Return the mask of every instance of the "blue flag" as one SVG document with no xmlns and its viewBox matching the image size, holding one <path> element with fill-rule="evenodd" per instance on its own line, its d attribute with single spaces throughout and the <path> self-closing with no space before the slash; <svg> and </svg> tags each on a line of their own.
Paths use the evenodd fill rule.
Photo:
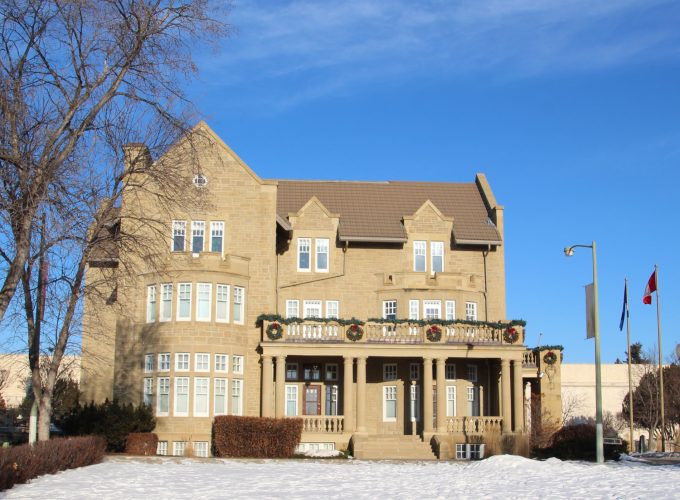
<svg viewBox="0 0 680 500">
<path fill-rule="evenodd" d="M 620 322 L 620 330 L 622 331 L 624 323 L 624 320 L 627 315 L 628 311 L 628 307 L 627 286 L 627 282 L 624 283 L 624 288 L 623 307 Z"/>
</svg>

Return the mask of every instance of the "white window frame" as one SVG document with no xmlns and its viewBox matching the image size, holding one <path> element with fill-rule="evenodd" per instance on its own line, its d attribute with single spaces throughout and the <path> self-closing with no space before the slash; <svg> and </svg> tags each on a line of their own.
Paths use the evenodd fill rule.
<svg viewBox="0 0 680 500">
<path fill-rule="evenodd" d="M 170 386 L 171 382 L 169 377 L 160 377 L 157 379 L 158 395 L 156 405 L 156 416 L 168 416 L 170 407 Z M 166 406 L 164 411 L 163 406 Z"/>
<path fill-rule="evenodd" d="M 164 322 L 170 321 L 172 317 L 173 284 L 161 284 L 160 316 L 159 321 Z"/>
<path fill-rule="evenodd" d="M 430 244 L 431 264 L 430 268 L 433 275 L 437 272 L 444 272 L 445 268 L 444 261 L 444 241 L 431 241 Z M 435 270 L 435 258 L 437 257 L 441 258 L 441 270 Z"/>
<path fill-rule="evenodd" d="M 321 238 L 316 238 L 315 241 L 315 271 L 325 273 L 329 272 L 329 260 L 330 254 L 329 250 L 330 246 L 329 243 L 329 239 Z M 325 254 L 326 258 L 326 264 L 325 268 L 319 265 L 320 257 L 320 255 Z"/>
<path fill-rule="evenodd" d="M 413 268 L 414 272 L 427 272 L 427 242 L 423 240 L 417 240 L 413 242 Z M 422 269 L 419 269 L 418 263 L 419 261 L 418 257 L 421 257 Z"/>
<path fill-rule="evenodd" d="M 221 323 L 229 323 L 230 298 L 230 286 L 226 284 L 216 284 L 215 303 L 215 321 Z"/>
<path fill-rule="evenodd" d="M 453 417 L 457 416 L 457 402 L 456 385 L 447 385 L 446 388 L 446 417 Z"/>
<path fill-rule="evenodd" d="M 456 365 L 453 363 L 445 363 L 445 379 L 448 380 L 456 380 L 457 378 L 456 369 Z"/>
<path fill-rule="evenodd" d="M 420 405 L 421 399 L 420 392 L 421 394 L 420 386 L 416 384 L 412 384 L 409 391 L 410 399 L 409 397 L 410 412 L 409 410 L 411 421 L 420 421 L 421 417 L 420 412 L 421 414 Z"/>
<path fill-rule="evenodd" d="M 324 373 L 325 381 L 338 381 L 339 367 L 337 363 L 326 363 Z"/>
<path fill-rule="evenodd" d="M 463 443 L 456 443 L 456 459 L 459 460 L 466 460 L 468 459 L 467 450 L 467 444 Z"/>
<path fill-rule="evenodd" d="M 478 366 L 473 364 L 469 364 L 468 366 L 467 364 L 467 379 L 471 382 L 477 382 L 478 380 Z"/>
<path fill-rule="evenodd" d="M 156 454 L 160 456 L 165 456 L 167 455 L 168 447 L 168 441 L 158 441 L 157 444 L 157 449 Z"/>
<path fill-rule="evenodd" d="M 441 300 L 423 300 L 423 317 L 425 320 L 436 319 L 441 319 Z M 436 315 L 432 315 L 429 310 L 436 311 Z"/>
<path fill-rule="evenodd" d="M 186 442 L 184 441 L 174 441 L 173 444 L 173 456 L 184 456 L 186 452 Z"/>
<path fill-rule="evenodd" d="M 181 417 L 185 417 L 189 415 L 190 385 L 190 377 L 175 377 L 174 382 L 174 399 L 173 416 Z M 186 392 L 180 392 L 181 389 L 186 389 Z M 181 409 L 180 405 L 185 406 Z M 183 400 L 185 396 L 187 400 Z"/>
<path fill-rule="evenodd" d="M 210 408 L 210 377 L 194 377 L 194 402 L 193 417 L 205 417 L 209 416 Z M 204 408 L 200 408 L 201 405 L 204 405 Z"/>
<path fill-rule="evenodd" d="M 144 361 L 144 373 L 150 373 L 154 371 L 154 354 L 150 353 L 152 354 L 145 354 Z"/>
<path fill-rule="evenodd" d="M 233 379 L 232 382 L 231 401 L 232 415 L 237 415 L 239 416 L 243 414 L 243 379 Z"/>
<path fill-rule="evenodd" d="M 154 382 L 153 377 L 144 377 L 143 396 L 143 403 L 149 406 L 149 407 L 153 407 L 153 388 Z"/>
<path fill-rule="evenodd" d="M 209 445 L 208 441 L 195 441 L 193 444 L 194 457 L 198 457 L 205 458 L 209 457 Z"/>
<path fill-rule="evenodd" d="M 244 324 L 245 318 L 245 288 L 243 287 L 234 286 L 233 301 L 233 319 L 235 324 Z"/>
<path fill-rule="evenodd" d="M 297 238 L 297 272 L 311 272 L 311 246 L 312 238 Z M 308 257 L 307 260 L 307 267 L 301 267 L 301 257 L 303 253 L 306 253 Z"/>
<path fill-rule="evenodd" d="M 182 252 L 186 251 L 186 221 L 180 220 L 172 220 L 172 232 L 171 239 L 170 248 L 172 252 Z M 182 249 L 175 249 L 175 237 L 182 236 Z"/>
<path fill-rule="evenodd" d="M 243 364 L 244 362 L 244 356 L 240 355 L 232 355 L 232 373 L 241 375 L 245 372 L 243 372 L 244 368 Z"/>
<path fill-rule="evenodd" d="M 383 363 L 383 381 L 393 381 L 398 379 L 398 374 L 397 363 Z"/>
<path fill-rule="evenodd" d="M 286 384 L 285 387 L 285 416 L 289 417 L 293 417 L 298 415 L 298 385 Z M 292 411 L 289 409 L 289 405 L 293 406 Z"/>
<path fill-rule="evenodd" d="M 389 316 L 393 316 L 392 320 L 397 318 L 397 300 L 390 299 L 392 300 L 383 300 L 383 319 L 390 319 Z"/>
<path fill-rule="evenodd" d="M 147 288 L 147 295 L 146 322 L 151 323 L 156 321 L 157 311 L 157 289 L 156 285 L 148 285 Z"/>
<path fill-rule="evenodd" d="M 210 353 L 195 353 L 195 360 L 194 371 L 199 372 L 210 372 Z"/>
<path fill-rule="evenodd" d="M 323 318 L 323 304 L 321 300 L 304 300 L 303 305 L 303 318 Z M 309 314 L 313 310 L 318 310 L 318 314 Z"/>
<path fill-rule="evenodd" d="M 171 357 L 170 353 L 158 353 L 158 372 L 169 372 L 171 364 Z"/>
<path fill-rule="evenodd" d="M 445 301 L 445 319 L 449 321 L 455 320 L 456 318 L 456 302 L 453 300 L 449 300 Z"/>
<path fill-rule="evenodd" d="M 210 244 L 210 251 L 216 253 L 223 254 L 224 244 L 224 221 L 211 221 L 210 228 L 211 233 Z M 218 237 L 220 241 L 220 245 L 218 251 L 213 248 L 214 242 Z"/>
<path fill-rule="evenodd" d="M 409 302 L 409 320 L 419 320 L 420 318 L 419 310 L 420 308 L 420 301 L 416 299 L 410 299 Z"/>
<path fill-rule="evenodd" d="M 299 306 L 299 300 L 294 299 L 286 300 L 286 318 L 300 318 L 299 311 L 300 311 Z"/>
<path fill-rule="evenodd" d="M 467 401 L 470 402 L 474 403 L 475 401 L 475 395 L 476 391 L 474 386 L 467 386 Z"/>
<path fill-rule="evenodd" d="M 475 302 L 466 302 L 465 306 L 466 310 L 466 320 L 471 321 L 476 321 L 477 319 L 477 303 Z"/>
<path fill-rule="evenodd" d="M 229 359 L 228 354 L 218 353 L 214 355 L 215 363 L 215 372 L 222 373 L 228 373 Z"/>
<path fill-rule="evenodd" d="M 190 353 L 175 353 L 175 372 L 186 372 L 190 371 Z"/>
<path fill-rule="evenodd" d="M 201 253 L 205 251 L 205 221 L 192 221 L 191 224 L 192 237 L 191 238 L 191 250 L 192 254 L 196 254 Z M 197 238 L 201 238 L 201 245 L 197 252 L 194 243 Z"/>
<path fill-rule="evenodd" d="M 213 382 L 214 384 L 214 402 L 213 413 L 215 416 L 220 415 L 224 415 L 228 414 L 228 404 L 229 402 L 228 397 L 229 393 L 228 386 L 228 378 L 215 378 Z M 223 410 L 218 410 L 219 405 L 218 402 L 221 397 Z"/>
<path fill-rule="evenodd" d="M 416 381 L 420 380 L 420 363 L 410 363 L 409 368 L 409 372 L 410 380 L 416 380 Z"/>
<path fill-rule="evenodd" d="M 330 318 L 339 319 L 339 301 L 335 300 L 326 300 L 326 318 Z"/>
<path fill-rule="evenodd" d="M 177 314 L 176 321 L 191 321 L 191 317 L 192 287 L 192 283 L 178 283 L 177 304 Z M 188 308 L 187 306 L 188 315 L 182 316 L 182 303 L 188 301 Z M 187 295 L 187 290 L 188 292 L 188 298 Z"/>
<path fill-rule="evenodd" d="M 196 321 L 203 322 L 208 322 L 211 320 L 212 292 L 212 283 L 197 283 L 196 306 Z M 201 315 L 201 306 L 205 309 Z"/>
<path fill-rule="evenodd" d="M 397 387 L 398 386 L 395 385 L 383 386 L 383 422 L 396 422 L 398 410 L 397 405 Z M 394 406 L 394 416 L 388 416 L 388 401 L 390 406 Z"/>
</svg>

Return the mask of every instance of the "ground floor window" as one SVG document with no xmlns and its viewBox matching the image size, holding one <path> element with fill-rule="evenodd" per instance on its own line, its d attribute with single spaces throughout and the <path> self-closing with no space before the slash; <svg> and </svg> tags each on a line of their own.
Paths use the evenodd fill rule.
<svg viewBox="0 0 680 500">
<path fill-rule="evenodd" d="M 383 386 L 383 421 L 396 421 L 397 413 L 397 386 Z"/>
<path fill-rule="evenodd" d="M 157 446 L 157 455 L 161 455 L 163 456 L 167 455 L 168 449 L 168 442 L 166 441 L 158 441 Z"/>
<path fill-rule="evenodd" d="M 338 415 L 338 385 L 326 385 L 326 415 Z"/>
<path fill-rule="evenodd" d="M 153 378 L 144 378 L 144 386 L 143 403 L 146 405 L 151 406 L 153 397 Z"/>
<path fill-rule="evenodd" d="M 198 441 L 193 443 L 193 447 L 194 455 L 197 457 L 208 457 L 208 449 L 209 449 L 207 441 Z"/>
<path fill-rule="evenodd" d="M 456 459 L 461 460 L 478 460 L 484 458 L 484 444 L 456 443 Z"/>
<path fill-rule="evenodd" d="M 243 384 L 243 380 L 235 379 L 232 382 L 232 415 L 242 415 L 242 404 Z"/>
<path fill-rule="evenodd" d="M 285 385 L 286 393 L 286 401 L 285 416 L 297 416 L 298 400 L 298 387 L 295 385 Z"/>
<path fill-rule="evenodd" d="M 447 386 L 447 416 L 451 417 L 456 416 L 456 386 Z"/>
<path fill-rule="evenodd" d="M 182 441 L 176 441 L 174 442 L 173 443 L 173 455 L 176 456 L 184 456 L 185 454 L 186 446 L 186 442 Z"/>
<path fill-rule="evenodd" d="M 223 378 L 215 378 L 214 381 L 214 415 L 227 415 L 227 405 L 226 401 L 227 395 L 227 379 Z"/>
<path fill-rule="evenodd" d="M 321 364 L 305 364 L 303 367 L 303 376 L 305 381 L 321 381 Z"/>
<path fill-rule="evenodd" d="M 420 386 L 416 385 L 410 385 L 410 417 L 412 421 L 420 421 Z"/>
</svg>

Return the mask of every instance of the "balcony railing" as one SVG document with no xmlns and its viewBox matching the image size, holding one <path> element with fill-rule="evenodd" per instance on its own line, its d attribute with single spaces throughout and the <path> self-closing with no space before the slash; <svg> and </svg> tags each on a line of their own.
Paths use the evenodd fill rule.
<svg viewBox="0 0 680 500">
<path fill-rule="evenodd" d="M 335 434 L 342 433 L 344 430 L 344 416 L 303 416 L 303 432 Z"/>
<path fill-rule="evenodd" d="M 537 368 L 537 354 L 532 350 L 526 350 L 523 355 L 523 361 L 522 366 L 526 368 Z"/>
<path fill-rule="evenodd" d="M 447 417 L 447 433 L 452 434 L 483 435 L 496 432 L 499 433 L 501 432 L 502 417 L 498 416 L 463 416 L 459 417 Z"/>
<path fill-rule="evenodd" d="M 266 320 L 262 321 L 262 340 L 280 342 L 321 343 L 350 343 L 405 344 L 455 344 L 522 345 L 524 334 L 523 328 L 518 326 L 514 327 L 518 334 L 517 340 L 513 343 L 507 339 L 503 329 L 488 326 L 459 324 L 449 325 L 424 326 L 413 323 L 388 324 L 373 322 L 368 322 L 360 327 L 361 336 L 353 341 L 348 334 L 351 327 L 334 322 L 308 320 L 287 324 Z M 271 330 L 270 325 L 278 325 L 278 328 Z"/>
</svg>

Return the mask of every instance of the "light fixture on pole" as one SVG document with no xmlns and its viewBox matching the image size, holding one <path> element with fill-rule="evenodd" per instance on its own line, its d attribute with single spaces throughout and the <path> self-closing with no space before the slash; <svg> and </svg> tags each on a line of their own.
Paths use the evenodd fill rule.
<svg viewBox="0 0 680 500">
<path fill-rule="evenodd" d="M 564 252 L 567 257 L 574 256 L 574 248 L 590 248 L 592 252 L 593 276 L 592 290 L 593 332 L 595 340 L 595 353 L 596 413 L 596 459 L 597 463 L 604 463 L 603 437 L 602 387 L 601 378 L 599 313 L 598 294 L 597 267 L 596 248 L 596 243 L 594 240 L 591 245 L 574 245 L 564 248 Z"/>
</svg>

